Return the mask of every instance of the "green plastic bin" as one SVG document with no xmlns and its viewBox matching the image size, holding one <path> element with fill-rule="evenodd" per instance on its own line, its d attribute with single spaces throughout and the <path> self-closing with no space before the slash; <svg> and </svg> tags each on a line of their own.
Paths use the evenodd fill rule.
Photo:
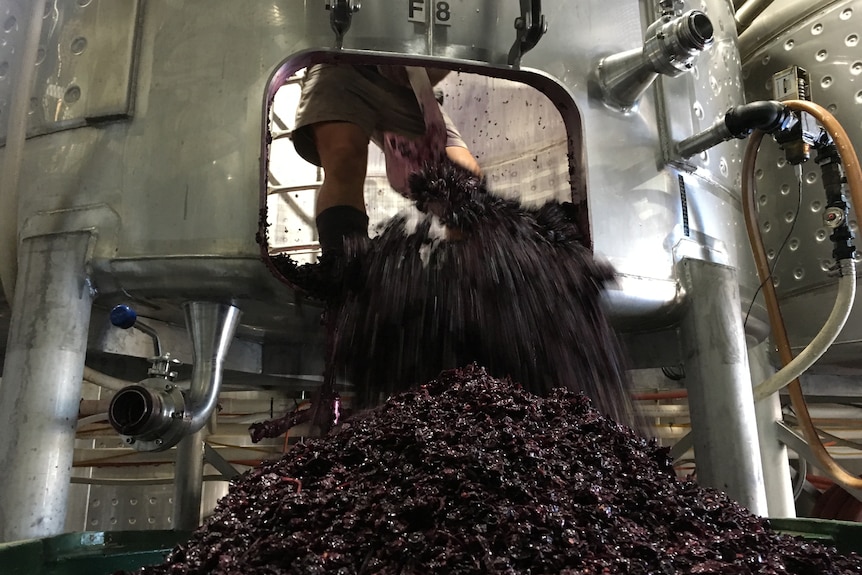
<svg viewBox="0 0 862 575">
<path fill-rule="evenodd" d="M 862 523 L 808 518 L 774 518 L 769 520 L 771 527 L 776 531 L 789 535 L 798 536 L 813 540 L 818 540 L 826 544 L 834 546 L 842 553 L 856 552 L 862 555 Z"/>
<path fill-rule="evenodd" d="M 188 539 L 189 533 L 170 531 L 126 531 L 122 532 L 82 532 L 0 545 L 0 571 L 5 575 L 109 575 L 118 570 L 133 570 L 143 566 L 162 563 L 166 555 L 175 545 Z M 862 553 L 862 523 L 802 518 L 790 519 L 770 519 L 771 527 L 781 533 L 824 542 L 845 553 L 852 552 Z"/>
<path fill-rule="evenodd" d="M 5 575 L 109 575 L 119 570 L 132 570 L 144 566 L 162 563 L 166 555 L 175 545 L 188 539 L 190 533 L 173 531 L 120 531 L 116 532 L 82 532 L 4 544 L 0 544 L 0 571 Z"/>
</svg>

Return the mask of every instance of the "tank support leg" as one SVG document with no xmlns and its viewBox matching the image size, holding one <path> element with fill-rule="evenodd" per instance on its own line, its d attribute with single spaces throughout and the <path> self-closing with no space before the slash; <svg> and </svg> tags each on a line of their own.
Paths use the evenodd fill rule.
<svg viewBox="0 0 862 575">
<path fill-rule="evenodd" d="M 742 320 L 738 280 L 735 268 L 686 258 L 679 265 L 679 272 L 688 295 L 689 304 L 682 321 L 681 335 L 691 417 L 698 483 L 719 489 L 757 515 L 767 515 L 767 508 L 753 397 Z"/>
<path fill-rule="evenodd" d="M 0 393 L 0 420 L 4 428 L 0 436 L 0 486 L 0 540 L 5 542 L 53 535 L 63 532 L 64 528 L 85 357 L 93 294 L 86 273 L 86 264 L 91 235 L 88 231 L 31 237 L 23 241 L 20 253 L 20 269 L 12 310 L 9 335 Z"/>
<path fill-rule="evenodd" d="M 200 525 L 201 507 L 203 483 L 204 453 L 204 438 L 207 431 L 207 427 L 189 436 L 185 437 L 177 444 L 175 466 L 175 485 L 174 496 L 173 529 L 181 531 L 192 531 Z"/>
<path fill-rule="evenodd" d="M 761 455 L 769 517 L 796 517 L 796 512 L 791 479 L 787 447 L 779 441 L 776 422 L 782 420 L 782 412 L 778 393 L 756 403 L 755 407 L 760 440 Z M 748 355 L 753 384 L 758 384 L 771 376 L 774 372 L 768 361 L 768 343 L 765 342 L 749 348 Z"/>
</svg>

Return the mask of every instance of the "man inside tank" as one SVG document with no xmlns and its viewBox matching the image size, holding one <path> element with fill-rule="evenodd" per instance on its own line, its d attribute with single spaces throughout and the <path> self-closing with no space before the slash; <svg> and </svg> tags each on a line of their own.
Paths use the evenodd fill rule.
<svg viewBox="0 0 862 575">
<path fill-rule="evenodd" d="M 480 168 L 452 121 L 435 98 L 433 89 L 450 71 L 417 67 L 319 64 L 309 68 L 304 78 L 296 116 L 296 125 L 292 138 L 297 152 L 306 160 L 324 169 L 324 179 L 316 199 L 315 212 L 318 235 L 323 254 L 342 253 L 344 237 L 367 236 L 368 222 L 364 199 L 364 185 L 367 167 L 369 142 L 373 141 L 384 151 L 388 181 L 396 191 L 409 198 L 408 176 L 426 162 L 439 161 L 444 157 L 478 175 Z"/>
</svg>

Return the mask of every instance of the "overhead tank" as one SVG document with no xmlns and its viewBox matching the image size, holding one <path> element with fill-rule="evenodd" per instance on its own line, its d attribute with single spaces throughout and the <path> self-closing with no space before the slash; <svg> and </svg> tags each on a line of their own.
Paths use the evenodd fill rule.
<svg viewBox="0 0 862 575">
<path fill-rule="evenodd" d="M 571 201 L 579 206 L 596 254 L 614 264 L 620 277 L 606 303 L 619 328 L 627 333 L 635 367 L 657 367 L 681 363 L 687 367 L 701 480 L 726 489 L 758 513 L 765 510 L 741 316 L 758 286 L 744 236 L 739 195 L 741 148 L 731 141 L 687 160 L 675 157 L 673 143 L 707 128 L 730 107 L 742 102 L 741 67 L 731 3 L 709 0 L 696 4 L 623 0 L 594 2 L 473 0 L 389 2 L 368 0 L 346 20 L 335 21 L 325 2 L 196 0 L 144 2 L 137 0 L 59 0 L 45 4 L 18 186 L 15 190 L 19 252 L 42 241 L 50 245 L 59 237 L 68 244 L 70 270 L 54 281 L 69 293 L 84 287 L 99 309 L 130 300 L 148 317 L 181 324 L 185 301 L 211 301 L 243 310 L 237 334 L 263 342 L 273 335 L 299 344 L 318 329 L 318 312 L 276 279 L 261 259 L 261 207 L 264 203 L 269 104 L 280 83 L 296 70 L 318 61 L 415 63 L 502 78 L 538 89 L 560 111 L 546 120 L 567 131 L 566 152 L 555 160 L 568 166 Z M 702 12 L 682 33 L 710 38 L 709 46 L 681 70 L 641 74 L 632 83 L 602 75 L 615 55 L 642 51 L 647 32 L 656 43 L 667 30 L 650 25 L 682 17 L 683 9 Z M 16 63 L 25 42 L 26 1 L 2 4 L 5 42 L 0 51 L 0 111 L 15 100 Z M 41 380 L 43 389 L 66 388 L 66 411 L 83 361 L 80 349 L 68 364 L 69 376 L 60 381 Z M 34 529 L 7 528 L 6 536 L 46 536 L 57 530 L 58 519 L 54 516 Z M 6 478 L 32 507 L 38 498 L 12 464 Z M 756 340 L 763 336 L 762 312 L 756 306 L 746 327 Z M 474 152 L 491 154 L 505 140 L 473 138 Z M 0 399 L 23 389 L 19 376 L 9 377 L 8 362 Z M 25 415 L 6 407 L 4 425 L 26 430 Z M 472 123 L 475 104 L 450 113 L 459 125 Z M 529 28 L 537 7 L 549 27 L 544 36 Z M 631 96 L 638 81 L 644 90 L 629 102 L 612 97 L 614 86 Z M 54 302 L 45 316 L 69 319 L 69 310 Z M 86 324 L 90 301 L 84 299 L 75 313 Z M 35 256 L 22 262 L 21 279 L 34 269 Z M 0 137 L 6 135 L 6 113 L 0 113 Z M 13 324 L 10 349 L 20 344 Z M 9 140 L 2 153 L 5 159 L 16 143 Z"/>
</svg>

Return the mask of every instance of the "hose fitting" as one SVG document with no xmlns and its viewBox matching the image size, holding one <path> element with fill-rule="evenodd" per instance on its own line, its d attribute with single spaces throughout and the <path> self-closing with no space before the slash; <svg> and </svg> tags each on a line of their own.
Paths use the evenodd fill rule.
<svg viewBox="0 0 862 575">
<path fill-rule="evenodd" d="M 140 451 L 163 451 L 175 445 L 183 438 L 198 431 L 207 423 L 215 408 L 222 380 L 223 364 L 241 314 L 239 309 L 231 305 L 206 302 L 189 302 L 184 305 L 187 326 L 193 346 L 193 369 L 189 391 L 180 391 L 176 385 L 160 377 L 153 377 L 119 391 L 112 400 L 109 409 L 109 422 L 128 444 Z"/>
<path fill-rule="evenodd" d="M 842 167 L 840 156 L 834 142 L 819 147 L 815 161 L 820 167 L 826 198 L 826 206 L 823 214 L 824 226 L 833 231 L 829 238 L 833 243 L 833 258 L 838 262 L 845 260 L 852 260 L 856 250 L 852 231 L 849 227 L 849 205 L 846 200 L 845 191 L 847 183 Z"/>
<path fill-rule="evenodd" d="M 789 129 L 797 122 L 797 118 L 790 109 L 780 102 L 774 101 L 758 101 L 730 108 L 726 113 L 724 118 L 706 130 L 679 142 L 676 147 L 678 155 L 683 158 L 687 158 L 702 152 L 714 146 L 731 139 L 742 139 L 748 137 L 755 129 L 771 134 Z"/>
<path fill-rule="evenodd" d="M 691 70 L 698 54 L 711 46 L 714 40 L 713 24 L 703 12 L 692 10 L 675 18 L 666 13 L 647 28 L 643 48 L 637 48 L 603 58 L 597 66 L 598 80 L 606 104 L 622 111 L 634 110 L 643 94 L 660 74 L 675 77 Z"/>
</svg>

